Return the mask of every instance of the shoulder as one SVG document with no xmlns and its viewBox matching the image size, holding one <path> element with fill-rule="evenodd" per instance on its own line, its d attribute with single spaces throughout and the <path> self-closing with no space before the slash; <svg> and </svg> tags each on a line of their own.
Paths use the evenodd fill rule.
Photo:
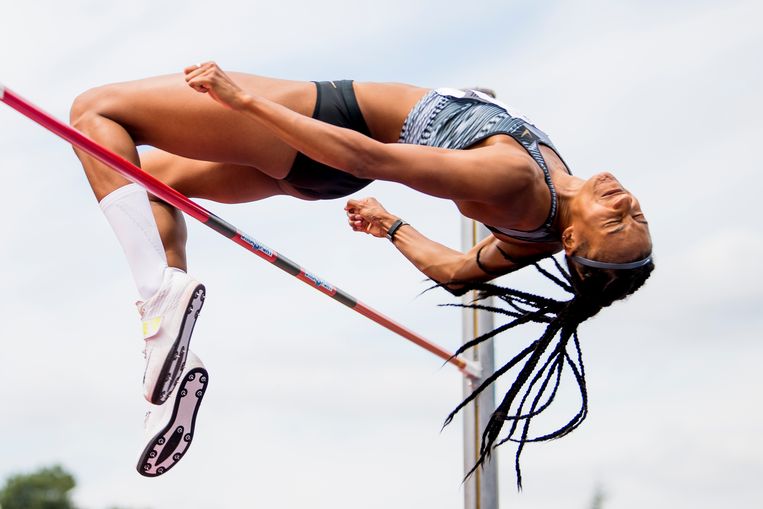
<svg viewBox="0 0 763 509">
<path fill-rule="evenodd" d="M 491 157 L 495 162 L 516 172 L 518 177 L 532 177 L 538 170 L 537 164 L 527 151 L 512 138 L 505 134 L 496 134 L 486 139 L 467 151 L 472 152 L 480 153 L 485 157 Z"/>
<path fill-rule="evenodd" d="M 489 171 L 497 176 L 501 177 L 503 185 L 498 187 L 504 192 L 525 192 L 533 190 L 540 184 L 544 184 L 543 174 L 537 164 L 527 152 L 520 147 L 516 147 L 509 143 L 492 143 L 467 151 L 475 154 L 479 159 L 482 172 Z"/>
</svg>

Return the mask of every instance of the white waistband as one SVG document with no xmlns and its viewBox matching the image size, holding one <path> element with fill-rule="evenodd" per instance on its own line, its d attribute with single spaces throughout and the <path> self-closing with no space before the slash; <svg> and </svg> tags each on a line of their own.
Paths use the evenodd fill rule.
<svg viewBox="0 0 763 509">
<path fill-rule="evenodd" d="M 525 115 L 503 102 L 488 95 L 483 92 L 476 90 L 470 90 L 470 92 L 476 95 L 481 100 L 495 105 L 505 110 L 510 115 L 515 118 L 519 118 L 529 123 L 533 124 Z M 467 96 L 467 92 L 463 90 L 444 87 L 433 90 L 439 95 L 457 98 L 463 98 Z"/>
</svg>

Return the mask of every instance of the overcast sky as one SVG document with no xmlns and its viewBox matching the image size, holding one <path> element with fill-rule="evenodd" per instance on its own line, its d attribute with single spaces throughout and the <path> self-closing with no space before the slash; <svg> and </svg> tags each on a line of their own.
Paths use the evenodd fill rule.
<svg viewBox="0 0 763 509">
<path fill-rule="evenodd" d="M 390 1 L 181 2 L 5 1 L 0 19 L 0 81 L 62 119 L 76 94 L 101 84 L 175 72 L 192 63 L 213 58 L 225 68 L 286 78 L 399 81 L 428 86 L 488 86 L 550 134 L 574 172 L 582 177 L 610 169 L 640 198 L 653 233 L 657 270 L 643 290 L 580 327 L 590 394 L 590 417 L 579 430 L 561 440 L 524 450 L 524 492 L 515 492 L 510 446 L 499 452 L 501 508 L 587 508 L 598 485 L 606 493 L 605 509 L 755 507 L 763 504 L 763 462 L 760 360 L 763 356 L 763 233 L 759 225 L 761 170 L 757 149 L 763 136 L 761 3 L 756 1 L 478 2 L 465 3 Z M 462 506 L 461 421 L 440 432 L 442 420 L 462 396 L 458 371 L 273 268 L 190 219 L 190 271 L 208 286 L 208 298 L 192 344 L 211 374 L 192 449 L 179 465 L 162 478 L 146 479 L 134 472 L 143 434 L 142 348 L 132 280 L 117 242 L 103 219 L 70 146 L 6 107 L 0 105 L 0 215 L 0 307 L 2 358 L 0 373 L 0 477 L 61 462 L 79 479 L 74 499 L 83 508 L 175 509 L 263 507 L 454 509 Z M 460 343 L 460 312 L 436 305 L 454 300 L 442 291 L 418 295 L 428 284 L 386 241 L 355 234 L 345 225 L 342 200 L 306 204 L 284 197 L 237 207 L 203 203 L 228 221 L 374 307 L 452 350 Z M 429 236 L 454 247 L 459 245 L 459 215 L 452 204 L 390 184 L 376 183 L 357 194 L 374 196 Z M 540 292 L 546 287 L 529 268 L 501 281 Z M 496 356 L 504 361 L 534 330 L 499 339 Z"/>
</svg>

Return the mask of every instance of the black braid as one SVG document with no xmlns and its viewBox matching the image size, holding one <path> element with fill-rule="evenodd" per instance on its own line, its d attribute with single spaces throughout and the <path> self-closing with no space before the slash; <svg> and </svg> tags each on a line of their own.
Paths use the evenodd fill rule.
<svg viewBox="0 0 763 509">
<path fill-rule="evenodd" d="M 508 441 L 518 444 L 515 460 L 515 467 L 518 489 L 522 484 L 520 457 L 526 443 L 547 441 L 567 435 L 583 422 L 588 412 L 588 395 L 581 349 L 577 329 L 580 324 L 617 300 L 624 298 L 642 286 L 653 270 L 653 263 L 633 270 L 608 270 L 583 267 L 568 259 L 569 274 L 555 258 L 551 257 L 554 267 L 550 270 L 541 266 L 537 261 L 531 262 L 541 274 L 573 296 L 568 300 L 558 300 L 492 284 L 458 282 L 471 290 L 477 290 L 478 296 L 473 303 L 448 305 L 489 311 L 508 317 L 510 321 L 462 345 L 457 351 L 457 355 L 505 331 L 527 323 L 545 324 L 546 328 L 542 335 L 489 376 L 461 403 L 447 417 L 444 425 L 450 424 L 455 415 L 498 378 L 514 368 L 522 365 L 515 379 L 491 416 L 483 432 L 479 457 L 467 477 L 489 458 L 494 448 Z M 556 397 L 565 367 L 569 370 L 577 385 L 581 401 L 579 409 L 564 425 L 549 433 L 536 436 L 530 434 L 530 421 L 549 408 Z M 506 307 L 488 306 L 478 302 L 489 297 L 495 297 L 504 303 Z M 509 431 L 503 439 L 498 438 L 506 420 L 511 423 Z M 574 349 L 573 355 L 567 350 L 571 342 Z M 559 274 L 551 273 L 554 268 Z"/>
</svg>

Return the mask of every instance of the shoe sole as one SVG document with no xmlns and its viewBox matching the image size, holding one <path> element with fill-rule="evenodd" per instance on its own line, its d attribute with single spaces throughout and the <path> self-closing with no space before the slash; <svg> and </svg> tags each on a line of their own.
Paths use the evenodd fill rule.
<svg viewBox="0 0 763 509">
<path fill-rule="evenodd" d="M 171 417 L 167 425 L 148 442 L 141 455 L 136 470 L 142 475 L 148 477 L 155 477 L 163 474 L 173 467 L 185 454 L 189 448 L 194 435 L 196 419 L 200 406 L 208 384 L 208 371 L 203 368 L 194 368 L 186 374 L 179 386 Z"/>
<path fill-rule="evenodd" d="M 156 405 L 163 404 L 170 396 L 185 366 L 191 336 L 205 299 L 205 288 L 203 284 L 199 284 L 194 288 L 179 329 L 177 337 L 171 349 L 168 351 L 164 365 L 159 373 L 158 380 L 163 380 L 163 383 L 157 383 L 149 401 Z"/>
</svg>

